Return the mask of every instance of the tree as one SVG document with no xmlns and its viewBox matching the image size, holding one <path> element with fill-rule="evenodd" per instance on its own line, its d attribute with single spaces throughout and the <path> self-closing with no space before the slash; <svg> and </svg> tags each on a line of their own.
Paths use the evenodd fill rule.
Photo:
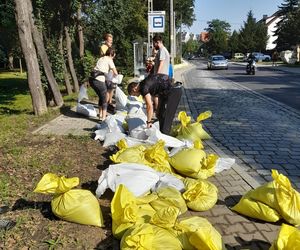
<svg viewBox="0 0 300 250">
<path fill-rule="evenodd" d="M 42 62 L 43 68 L 47 78 L 50 87 L 51 93 L 57 106 L 60 107 L 62 106 L 64 102 L 57 83 L 54 77 L 50 63 L 48 57 L 46 50 L 44 46 L 43 38 L 41 33 L 36 26 L 33 15 L 33 10 L 31 1 L 28 1 L 28 11 L 30 14 L 29 18 L 30 20 L 32 34 L 34 42 L 35 45 L 39 56 Z"/>
<path fill-rule="evenodd" d="M 209 40 L 206 45 L 209 52 L 210 53 L 222 53 L 228 50 L 228 41 L 230 34 L 230 24 L 225 21 L 222 21 L 218 19 L 214 19 L 211 21 L 207 22 L 208 26 L 209 27 L 205 29 L 209 34 Z"/>
<path fill-rule="evenodd" d="M 21 60 L 20 45 L 17 31 L 15 18 L 14 11 L 14 4 L 13 0 L 4 0 L 0 5 L 0 44 L 5 55 L 5 62 L 8 63 L 7 66 L 10 70 L 14 68 L 14 64 L 13 63 L 16 56 Z"/>
<path fill-rule="evenodd" d="M 294 11 L 294 12 L 287 15 L 287 19 L 283 22 L 281 24 L 279 29 L 277 33 L 278 37 L 275 42 L 277 43 L 277 47 L 275 47 L 279 50 L 283 50 L 290 49 L 294 46 L 300 43 L 300 32 L 299 28 L 300 22 L 300 8 L 297 9 L 299 10 Z"/>
<path fill-rule="evenodd" d="M 240 44 L 239 33 L 235 30 L 234 30 L 230 38 L 229 37 L 228 46 L 229 50 L 233 53 L 240 51 Z"/>
<path fill-rule="evenodd" d="M 289 49 L 294 45 L 295 45 L 300 42 L 299 41 L 299 35 L 298 37 L 299 30 L 299 26 L 295 26 L 298 22 L 297 18 L 299 18 L 299 0 L 284 0 L 284 3 L 283 3 L 278 7 L 279 9 L 276 15 L 282 19 L 277 23 L 275 34 L 278 38 L 273 42 L 276 44 L 276 48 L 279 50 L 284 50 Z"/>
<path fill-rule="evenodd" d="M 262 22 L 256 22 L 256 20 L 253 15 L 252 11 L 249 11 L 247 16 L 247 20 L 244 24 L 240 31 L 240 42 L 241 48 L 244 53 L 256 51 L 261 51 L 265 50 L 268 38 L 267 29 L 266 25 Z"/>
<path fill-rule="evenodd" d="M 47 112 L 47 108 L 46 101 L 41 82 L 40 72 L 38 62 L 37 56 L 32 37 L 31 23 L 30 18 L 31 13 L 29 13 L 29 3 L 27 2 L 31 0 L 15 0 L 16 19 L 18 31 L 22 49 L 24 55 L 27 68 L 28 82 L 31 95 L 34 113 L 37 115 L 41 115 Z"/>
</svg>

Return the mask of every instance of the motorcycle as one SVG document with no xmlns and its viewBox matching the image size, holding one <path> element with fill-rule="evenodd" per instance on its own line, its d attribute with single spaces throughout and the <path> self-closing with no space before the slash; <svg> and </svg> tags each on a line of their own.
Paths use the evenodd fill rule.
<svg viewBox="0 0 300 250">
<path fill-rule="evenodd" d="M 256 65 L 255 60 L 250 60 L 246 66 L 246 72 L 249 76 L 249 74 L 255 75 L 256 67 Z"/>
</svg>

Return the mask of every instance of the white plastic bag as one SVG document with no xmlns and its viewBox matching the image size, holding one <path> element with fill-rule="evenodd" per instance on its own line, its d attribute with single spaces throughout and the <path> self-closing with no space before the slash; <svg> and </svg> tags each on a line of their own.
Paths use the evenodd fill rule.
<svg viewBox="0 0 300 250">
<path fill-rule="evenodd" d="M 78 98 L 78 102 L 80 102 L 84 99 L 90 99 L 88 98 L 87 89 L 84 84 L 82 84 L 79 91 Z"/>
<path fill-rule="evenodd" d="M 183 182 L 174 176 L 170 174 L 158 172 L 151 168 L 142 164 L 130 163 L 120 163 L 111 165 L 103 171 L 98 181 L 98 186 L 96 192 L 96 196 L 99 197 L 104 193 L 107 188 L 110 188 L 114 193 L 119 184 L 123 184 L 130 191 L 136 196 L 144 195 L 151 190 L 156 190 L 156 188 L 162 187 L 169 186 L 173 187 L 179 191 L 184 191 L 184 186 Z"/>
<path fill-rule="evenodd" d="M 97 111 L 95 107 L 91 104 L 83 104 L 77 103 L 76 112 L 83 115 L 90 117 L 97 117 Z"/>
<path fill-rule="evenodd" d="M 231 158 L 219 158 L 216 163 L 215 172 L 218 173 L 224 170 L 227 170 L 231 168 L 235 163 L 235 159 Z"/>
<path fill-rule="evenodd" d="M 117 86 L 116 88 L 115 95 L 116 106 L 116 110 L 127 110 L 126 103 L 127 105 L 127 97 L 123 91 Z"/>
<path fill-rule="evenodd" d="M 147 142 L 151 143 L 149 144 L 154 144 L 160 140 L 162 140 L 165 142 L 165 146 L 168 147 L 178 148 L 181 147 L 185 146 L 185 143 L 182 141 L 176 138 L 162 133 L 154 126 L 153 127 L 146 130 L 146 133 L 148 137 Z"/>
<path fill-rule="evenodd" d="M 108 132 L 105 137 L 104 144 L 103 142 L 103 147 L 107 147 L 115 145 L 117 142 L 126 137 L 127 136 L 123 133 L 119 132 L 114 131 L 116 132 Z"/>
<path fill-rule="evenodd" d="M 103 171 L 98 181 L 98 187 L 96 191 L 96 196 L 99 197 L 104 193 L 107 188 L 110 188 L 114 193 L 118 185 L 123 184 L 136 196 L 142 195 L 148 192 L 153 188 L 154 188 L 156 184 L 159 180 L 159 176 L 155 170 L 147 166 L 141 164 L 129 163 L 123 163 L 111 165 Z"/>
</svg>

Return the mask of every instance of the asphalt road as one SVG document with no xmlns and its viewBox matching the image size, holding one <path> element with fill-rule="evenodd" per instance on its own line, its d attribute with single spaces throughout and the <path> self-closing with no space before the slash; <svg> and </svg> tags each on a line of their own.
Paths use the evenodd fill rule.
<svg viewBox="0 0 300 250">
<path fill-rule="evenodd" d="M 245 65 L 230 63 L 228 70 L 214 70 L 215 73 L 242 85 L 261 94 L 273 99 L 297 110 L 300 111 L 300 74 L 291 73 L 278 70 L 274 67 L 268 66 L 262 66 L 258 65 L 256 75 L 247 75 L 245 71 Z M 207 70 L 206 62 L 202 60 L 194 60 L 189 62 L 191 62 L 197 66 L 197 69 Z"/>
</svg>

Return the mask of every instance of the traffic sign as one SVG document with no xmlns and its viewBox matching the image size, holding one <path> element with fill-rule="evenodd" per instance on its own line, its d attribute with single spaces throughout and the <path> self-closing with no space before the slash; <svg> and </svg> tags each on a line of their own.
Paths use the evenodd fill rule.
<svg viewBox="0 0 300 250">
<path fill-rule="evenodd" d="M 148 32 L 153 33 L 163 33 L 165 28 L 165 11 L 151 11 L 153 12 L 148 12 Z"/>
</svg>

